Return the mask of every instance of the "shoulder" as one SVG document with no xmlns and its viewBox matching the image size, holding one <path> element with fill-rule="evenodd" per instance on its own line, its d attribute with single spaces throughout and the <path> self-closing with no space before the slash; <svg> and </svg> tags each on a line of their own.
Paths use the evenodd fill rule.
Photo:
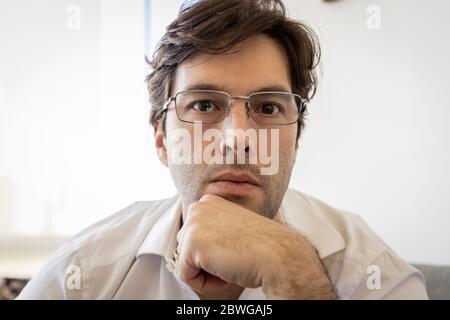
<svg viewBox="0 0 450 320">
<path fill-rule="evenodd" d="M 424 280 L 422 274 L 403 259 L 371 229 L 361 216 L 333 206 L 314 197 L 298 191 L 291 189 L 287 191 L 287 199 L 300 211 L 293 214 L 307 216 L 309 220 L 302 220 L 315 223 L 315 230 L 310 231 L 318 245 L 329 249 L 327 254 L 322 260 L 330 276 L 341 297 L 362 299 L 367 298 L 382 298 L 392 294 L 412 298 L 426 298 Z M 368 283 L 378 276 L 383 286 L 377 290 L 370 290 Z M 413 292 L 406 292 L 402 287 L 413 283 L 417 290 L 417 295 Z M 376 282 L 373 288 L 377 289 Z"/>
<path fill-rule="evenodd" d="M 178 195 L 171 198 L 154 201 L 137 201 L 114 214 L 86 228 L 74 236 L 59 249 L 45 266 L 31 279 L 18 298 L 31 299 L 80 299 L 93 297 L 102 298 L 109 298 L 135 258 L 138 248 L 153 225 L 162 214 L 177 200 Z M 72 283 L 76 290 L 69 290 L 71 286 L 67 284 L 68 279 L 71 280 L 71 276 L 79 276 L 79 283 Z"/>
<path fill-rule="evenodd" d="M 95 259 L 90 259 L 90 268 L 112 263 L 124 256 L 136 254 L 138 247 L 145 237 L 153 225 L 164 212 L 179 198 L 175 196 L 170 198 L 153 201 L 137 201 L 114 214 L 94 224 L 78 233 L 69 241 L 71 247 L 76 249 L 77 253 L 82 256 L 95 255 Z"/>
<path fill-rule="evenodd" d="M 316 222 L 318 228 L 327 229 L 331 230 L 333 234 L 342 239 L 345 246 L 344 250 L 348 256 L 357 259 L 359 255 L 365 260 L 371 260 L 390 248 L 367 224 L 360 215 L 337 208 L 323 201 L 304 193 L 290 188 L 287 193 L 287 197 L 291 203 L 295 203 L 296 208 L 303 211 L 296 214 L 309 216 Z"/>
</svg>

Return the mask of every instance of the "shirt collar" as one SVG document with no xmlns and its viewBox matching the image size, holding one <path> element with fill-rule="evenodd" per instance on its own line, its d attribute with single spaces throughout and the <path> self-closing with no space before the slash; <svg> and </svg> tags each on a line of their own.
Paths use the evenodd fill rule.
<svg viewBox="0 0 450 320">
<path fill-rule="evenodd" d="M 181 197 L 176 197 L 172 205 L 164 212 L 160 216 L 148 233 L 142 244 L 140 246 L 136 255 L 138 257 L 144 254 L 155 254 L 164 257 L 169 261 L 173 261 L 173 251 L 175 250 L 177 243 L 177 234 L 181 227 L 181 216 L 182 211 L 181 202 Z"/>
<path fill-rule="evenodd" d="M 288 188 L 280 209 L 281 220 L 290 225 L 311 242 L 313 246 L 317 249 L 320 258 L 323 259 L 332 254 L 345 249 L 345 242 L 338 230 L 332 225 L 330 215 L 337 211 L 323 202 L 300 192 Z"/>
<path fill-rule="evenodd" d="M 290 225 L 312 243 L 317 250 L 320 258 L 323 259 L 332 254 L 345 248 L 345 243 L 342 237 L 329 221 L 329 212 L 335 210 L 324 203 L 311 197 L 291 189 L 288 189 L 278 212 L 281 221 Z M 181 226 L 181 218 L 182 212 L 181 203 L 181 199 L 179 196 L 164 214 L 163 213 L 150 230 L 137 252 L 137 256 L 144 254 L 153 254 L 165 257 L 167 261 L 173 261 L 173 252 L 177 244 L 176 236 Z"/>
</svg>

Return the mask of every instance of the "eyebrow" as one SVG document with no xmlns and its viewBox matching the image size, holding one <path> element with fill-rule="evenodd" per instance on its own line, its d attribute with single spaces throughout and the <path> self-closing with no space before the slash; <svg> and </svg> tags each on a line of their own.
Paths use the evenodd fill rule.
<svg viewBox="0 0 450 320">
<path fill-rule="evenodd" d="M 196 83 L 198 84 L 193 84 L 186 87 L 181 91 L 198 90 L 213 90 L 227 92 L 226 88 L 219 86 L 211 84 L 205 83 Z M 253 91 L 248 93 L 265 92 L 269 91 L 284 92 L 291 93 L 291 90 L 290 90 L 284 86 L 280 85 L 270 85 L 266 86 L 260 87 Z"/>
</svg>

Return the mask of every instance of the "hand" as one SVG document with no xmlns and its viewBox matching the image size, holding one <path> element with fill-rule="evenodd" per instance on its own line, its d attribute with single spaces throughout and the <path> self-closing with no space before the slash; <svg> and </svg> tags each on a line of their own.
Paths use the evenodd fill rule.
<svg viewBox="0 0 450 320">
<path fill-rule="evenodd" d="M 252 288 L 261 286 L 268 299 L 335 298 L 334 290 L 328 278 L 313 246 L 303 237 L 282 223 L 267 218 L 216 195 L 204 195 L 199 201 L 191 204 L 188 209 L 184 223 L 177 236 L 179 257 L 176 267 L 176 275 L 195 291 L 204 294 L 217 291 L 230 283 Z"/>
</svg>

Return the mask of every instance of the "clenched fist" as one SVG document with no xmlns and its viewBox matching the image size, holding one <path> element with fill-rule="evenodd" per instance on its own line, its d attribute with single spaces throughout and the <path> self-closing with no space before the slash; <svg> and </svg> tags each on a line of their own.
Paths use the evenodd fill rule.
<svg viewBox="0 0 450 320">
<path fill-rule="evenodd" d="M 261 286 L 264 293 L 268 299 L 335 299 L 336 295 L 314 247 L 302 236 L 287 226 L 278 221 L 269 219 L 221 197 L 208 194 L 189 206 L 183 225 L 177 236 L 179 256 L 175 271 L 178 277 L 198 293 L 205 294 L 217 291 L 228 284 L 236 284 L 242 287 L 256 288 Z"/>
</svg>

